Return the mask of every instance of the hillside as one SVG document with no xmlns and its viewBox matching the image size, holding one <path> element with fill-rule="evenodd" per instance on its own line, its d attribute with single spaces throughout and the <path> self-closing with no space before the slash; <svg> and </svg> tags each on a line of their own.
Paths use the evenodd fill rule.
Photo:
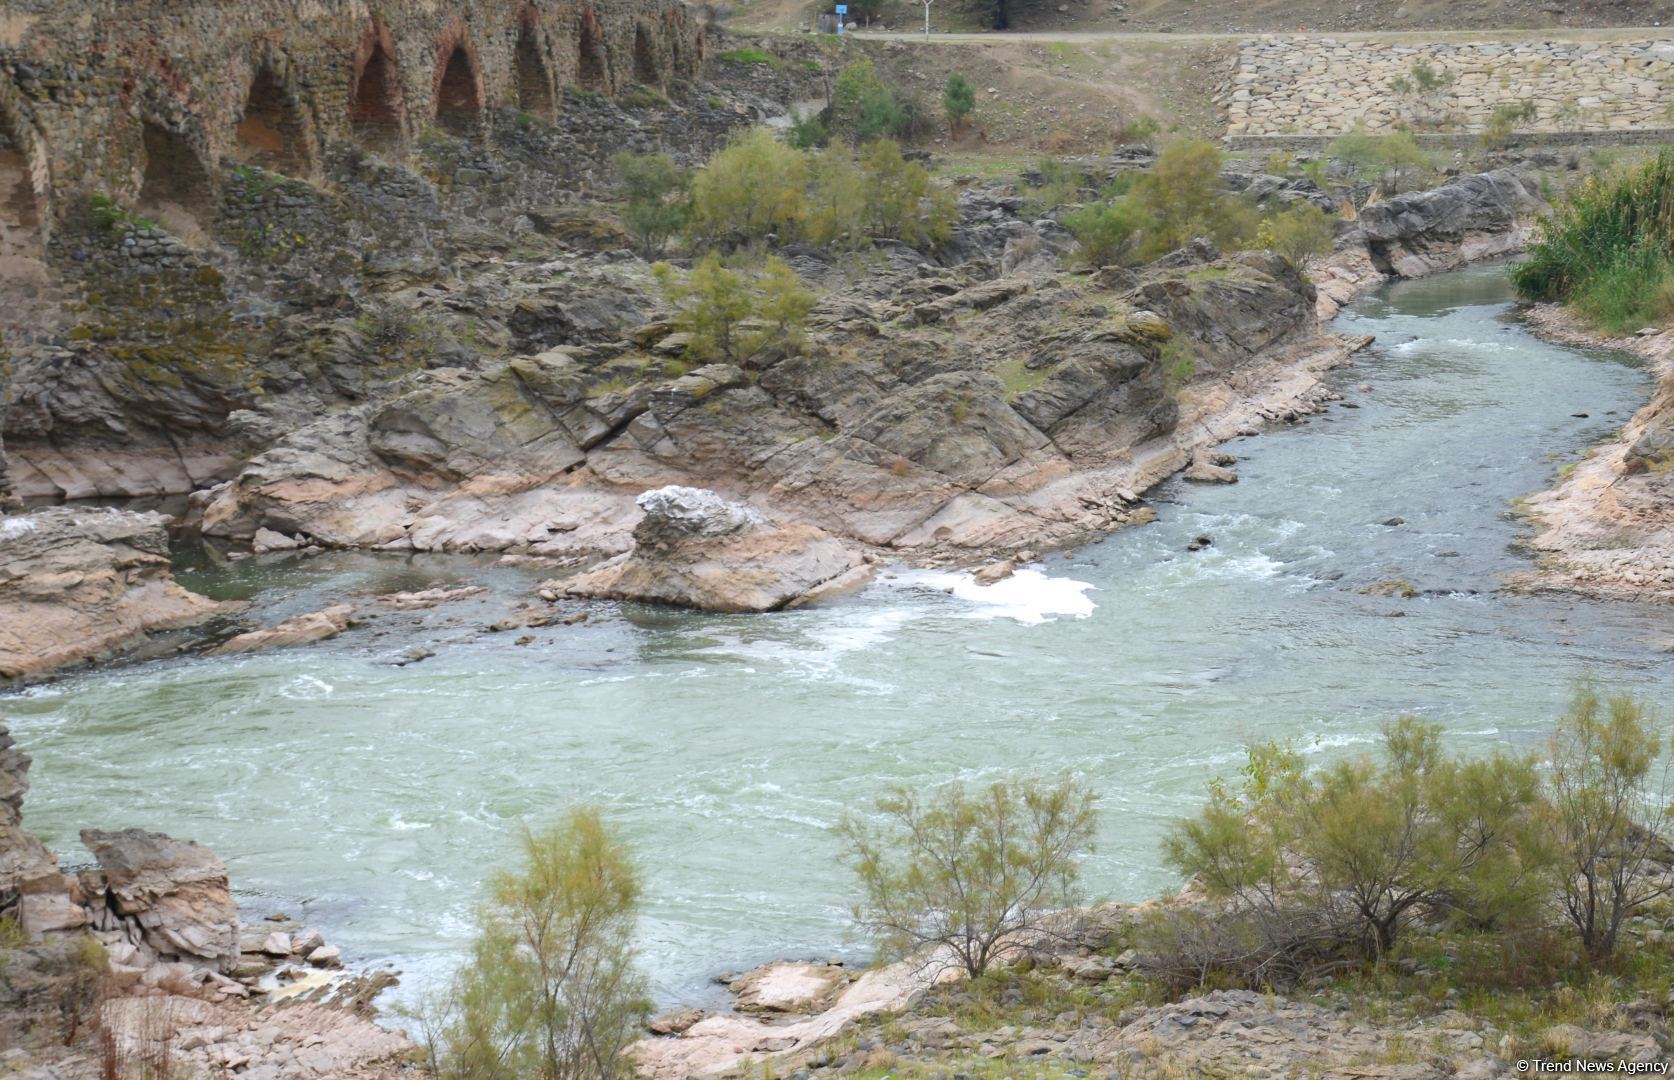
<svg viewBox="0 0 1674 1080">
<path fill-rule="evenodd" d="M 1109 31 L 1224 34 L 1313 32 L 1525 29 L 1604 27 L 1653 27 L 1674 24 L 1674 0 L 1487 0 L 1465 4 L 1431 0 L 1244 0 L 1010 0 L 1010 29 L 1018 31 Z M 811 13 L 825 6 L 803 0 L 746 0 L 733 6 L 733 23 L 739 27 L 792 29 L 811 20 Z M 931 7 L 933 25 L 940 29 L 982 29 L 991 26 L 993 5 L 989 0 L 942 0 Z M 896 28 L 913 29 L 922 26 L 923 11 L 919 4 L 884 0 L 880 22 Z"/>
</svg>

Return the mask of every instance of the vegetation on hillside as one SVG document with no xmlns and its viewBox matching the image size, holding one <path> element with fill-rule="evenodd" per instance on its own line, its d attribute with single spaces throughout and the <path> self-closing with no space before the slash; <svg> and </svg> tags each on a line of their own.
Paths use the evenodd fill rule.
<svg viewBox="0 0 1674 1080">
<path fill-rule="evenodd" d="M 1589 178 L 1579 189 L 1542 219 L 1537 241 L 1529 247 L 1528 258 L 1514 269 L 1511 277 L 1520 294 L 1529 300 L 1567 303 L 1599 328 L 1612 333 L 1626 333 L 1674 318 L 1674 150 L 1665 149 L 1655 158 L 1629 171 Z"/>
</svg>

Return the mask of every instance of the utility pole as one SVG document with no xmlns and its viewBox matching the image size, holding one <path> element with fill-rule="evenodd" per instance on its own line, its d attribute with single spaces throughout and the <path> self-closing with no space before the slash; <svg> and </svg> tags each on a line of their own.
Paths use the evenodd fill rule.
<svg viewBox="0 0 1674 1080">
<path fill-rule="evenodd" d="M 934 0 L 920 0 L 924 7 L 925 11 L 925 18 L 924 29 L 925 41 L 928 42 L 930 33 L 930 7 Z"/>
</svg>

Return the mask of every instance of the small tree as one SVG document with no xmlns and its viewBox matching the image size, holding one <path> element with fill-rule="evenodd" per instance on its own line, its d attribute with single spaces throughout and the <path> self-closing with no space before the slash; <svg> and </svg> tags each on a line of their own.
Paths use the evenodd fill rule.
<svg viewBox="0 0 1674 1080">
<path fill-rule="evenodd" d="M 661 253 L 668 239 L 682 231 L 690 216 L 689 173 L 675 165 L 666 154 L 639 155 L 622 152 L 613 156 L 612 163 L 621 180 L 621 190 L 626 202 L 622 215 L 623 223 L 643 257 L 650 259 Z"/>
<path fill-rule="evenodd" d="M 975 88 L 964 75 L 956 72 L 950 75 L 944 87 L 943 96 L 943 107 L 948 120 L 950 133 L 956 135 L 963 132 L 968 123 L 968 119 L 975 106 Z"/>
<path fill-rule="evenodd" d="M 1403 924 L 1420 907 L 1482 925 L 1505 921 L 1528 903 L 1528 884 L 1549 866 L 1538 843 L 1539 787 L 1532 759 L 1497 756 L 1478 766 L 1441 757 L 1438 727 L 1406 717 L 1385 728 L 1383 758 L 1341 761 L 1315 774 L 1306 773 L 1300 756 L 1276 745 L 1253 749 L 1241 793 L 1213 784 L 1209 805 L 1196 817 L 1177 824 L 1165 842 L 1165 858 L 1270 936 L 1262 956 L 1299 957 L 1343 950 L 1374 959 L 1393 948 Z"/>
<path fill-rule="evenodd" d="M 653 269 L 668 298 L 678 306 L 675 327 L 691 335 L 685 352 L 692 360 L 746 363 L 771 346 L 793 344 L 815 299 L 788 265 L 776 257 L 769 257 L 760 271 L 753 274 L 728 268 L 714 252 L 699 261 L 684 281 L 677 278 L 668 263 L 658 263 Z"/>
<path fill-rule="evenodd" d="M 710 159 L 692 180 L 692 226 L 701 237 L 712 240 L 731 239 L 748 243 L 764 239 L 771 234 L 793 232 L 800 225 L 806 210 L 805 193 L 807 178 L 805 154 L 783 144 L 764 128 L 754 128 L 737 137 Z"/>
<path fill-rule="evenodd" d="M 901 133 L 907 125 L 907 117 L 890 88 L 883 82 L 870 58 L 864 57 L 842 68 L 833 83 L 830 113 L 830 129 L 854 143 L 881 136 L 894 136 Z"/>
<path fill-rule="evenodd" d="M 1398 77 L 1390 83 L 1390 90 L 1411 103 L 1413 123 L 1420 125 L 1438 125 L 1445 119 L 1445 97 L 1457 80 L 1457 73 L 1445 68 L 1438 68 L 1421 59 L 1415 62 L 1408 75 Z"/>
<path fill-rule="evenodd" d="M 1387 135 L 1372 135 L 1357 129 L 1334 140 L 1327 149 L 1330 154 L 1355 168 L 1364 180 L 1375 185 L 1380 194 L 1388 196 L 1422 184 L 1434 170 L 1434 163 L 1409 132 L 1398 132 Z"/>
<path fill-rule="evenodd" d="M 1301 266 L 1308 257 L 1325 253 L 1331 250 L 1336 234 L 1336 220 L 1334 216 L 1311 204 L 1300 204 L 1295 207 L 1272 216 L 1262 223 L 1257 232 L 1257 243 L 1281 255 L 1294 265 Z"/>
<path fill-rule="evenodd" d="M 1158 224 L 1157 237 L 1162 250 L 1173 249 L 1208 231 L 1212 214 L 1220 198 L 1222 153 L 1213 144 L 1199 140 L 1184 140 L 1170 144 L 1161 152 L 1151 173 L 1137 185 L 1137 193 Z"/>
<path fill-rule="evenodd" d="M 1593 687 L 1583 687 L 1557 726 L 1551 745 L 1550 808 L 1553 837 L 1560 854 L 1564 913 L 1574 927 L 1589 958 L 1599 963 L 1612 957 L 1622 923 L 1674 887 L 1652 859 L 1668 850 L 1661 834 L 1669 823 L 1668 769 L 1655 770 L 1661 744 L 1645 706 L 1626 695 L 1602 699 Z"/>
<path fill-rule="evenodd" d="M 849 817 L 838 827 L 866 898 L 854 908 L 856 921 L 874 936 L 885 955 L 905 956 L 929 946 L 925 964 L 957 967 L 975 978 L 1017 945 L 1019 936 L 1046 931 L 1045 913 L 1075 903 L 1078 858 L 1091 849 L 1095 819 L 1092 792 L 1074 780 L 1054 784 L 998 782 L 973 791 L 958 783 L 947 784 L 928 797 L 902 786 L 875 804 L 884 822 L 873 824 Z"/>
<path fill-rule="evenodd" d="M 919 164 L 905 160 L 897 143 L 889 139 L 877 139 L 867 145 L 861 153 L 861 167 L 864 178 L 866 221 L 873 236 L 885 236 L 919 248 L 933 247 L 949 239 L 958 214 L 951 192 L 933 185 L 929 173 Z"/>
<path fill-rule="evenodd" d="M 1152 225 L 1152 220 L 1138 201 L 1124 198 L 1105 203 L 1091 204 L 1066 214 L 1062 223 L 1077 240 L 1077 254 L 1081 261 L 1094 268 L 1130 261 L 1137 250 L 1144 231 Z"/>
<path fill-rule="evenodd" d="M 611 1080 L 631 1073 L 624 1053 L 650 1012 L 645 983 L 634 967 L 631 942 L 640 890 L 638 873 L 623 842 L 593 808 L 572 810 L 557 827 L 523 836 L 525 864 L 520 872 L 498 874 L 491 883 L 481 931 L 468 961 L 458 974 L 436 1025 L 440 1045 L 432 1049 L 438 1073 L 448 1080 L 495 1080 L 515 1076 L 564 1077 L 576 1080 Z"/>
</svg>

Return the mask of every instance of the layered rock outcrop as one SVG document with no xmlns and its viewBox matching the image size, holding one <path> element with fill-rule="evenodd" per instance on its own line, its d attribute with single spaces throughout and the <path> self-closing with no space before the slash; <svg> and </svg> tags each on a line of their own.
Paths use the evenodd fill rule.
<svg viewBox="0 0 1674 1080">
<path fill-rule="evenodd" d="M 616 342 L 558 348 L 479 371 L 443 370 L 412 376 L 393 398 L 314 423 L 283 440 L 202 500 L 199 519 L 208 533 L 249 537 L 260 527 L 321 545 L 406 550 L 518 551 L 584 563 L 628 552 L 641 516 L 635 498 L 663 485 L 714 486 L 780 520 L 802 522 L 863 545 L 904 549 L 1025 547 L 1083 537 L 1129 520 L 1133 495 L 1186 463 L 1193 448 L 1273 414 L 1292 413 L 1316 381 L 1278 376 L 1346 348 L 1318 333 L 1313 288 L 1281 258 L 1254 252 L 1223 260 L 1206 250 L 1141 276 L 1079 283 L 1034 270 L 999 276 L 985 260 L 948 270 L 909 258 L 821 301 L 810 318 L 808 345 L 741 365 L 714 363 L 657 377 L 657 343 L 669 330 L 650 323 Z M 1002 246 L 1013 218 L 969 204 L 960 244 Z M 1166 373 L 1161 352 L 1171 339 L 1192 358 L 1191 371 Z M 1184 377 L 1195 386 L 1188 406 L 1175 391 Z M 1234 373 L 1245 390 L 1226 391 Z"/>
<path fill-rule="evenodd" d="M 1433 189 L 1402 194 L 1364 207 L 1353 230 L 1340 238 L 1335 251 L 1318 262 L 1314 269 L 1320 319 L 1328 319 L 1352 299 L 1393 279 L 1417 277 L 1523 251 L 1538 215 L 1546 206 L 1536 173 L 1510 168 L 1456 177 Z"/>
<path fill-rule="evenodd" d="M 181 587 L 172 578 L 163 515 L 93 508 L 77 509 L 54 508 L 0 520 L 0 680 L 33 674 L 76 661 L 98 657 L 131 646 L 151 632 L 193 625 L 226 610 L 225 606 Z"/>
<path fill-rule="evenodd" d="M 634 549 L 572 580 L 553 585 L 574 597 L 647 601 L 720 612 L 762 612 L 797 606 L 861 586 L 871 575 L 871 566 L 858 551 L 815 526 L 775 523 L 743 504 L 730 503 L 708 490 L 670 486 L 641 494 L 636 503 L 644 515 L 634 531 Z"/>
</svg>

